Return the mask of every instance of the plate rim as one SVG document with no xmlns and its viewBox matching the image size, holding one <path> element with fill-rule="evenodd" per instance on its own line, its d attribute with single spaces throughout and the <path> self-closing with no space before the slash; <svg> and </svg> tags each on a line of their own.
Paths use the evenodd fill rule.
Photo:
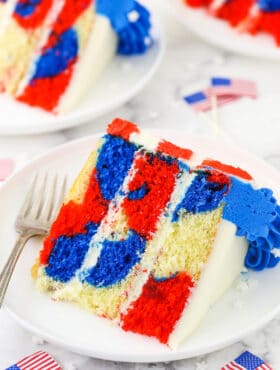
<svg viewBox="0 0 280 370">
<path fill-rule="evenodd" d="M 125 362 L 140 362 L 138 363 L 172 361 L 190 358 L 206 354 L 221 349 L 234 343 L 246 336 L 262 328 L 280 312 L 280 303 L 271 311 L 264 315 L 260 321 L 255 321 L 226 340 L 221 340 L 214 345 L 210 344 L 202 349 L 190 352 L 177 350 L 159 354 L 145 354 L 144 359 L 141 354 L 137 355 L 122 354 L 118 355 L 100 351 L 84 349 L 78 345 L 66 343 L 63 340 L 43 331 L 16 313 L 10 307 L 8 302 L 3 306 L 6 311 L 20 326 L 50 342 L 55 344 L 62 348 L 84 355 L 105 360 Z M 70 141 L 50 149 L 44 153 L 37 156 L 33 159 L 29 161 L 21 168 L 16 171 L 0 188 L 0 194 L 4 189 L 8 188 L 10 183 L 16 181 L 17 177 L 23 175 L 27 171 L 39 165 L 41 161 L 52 155 L 52 156 L 72 147 L 78 147 L 87 142 L 95 142 L 105 132 L 101 132 Z M 231 144 L 222 143 L 215 139 L 201 135 L 193 134 L 184 129 L 183 133 L 191 138 L 205 142 L 210 142 L 212 146 L 218 143 L 220 146 L 232 150 L 246 156 L 250 160 L 261 162 L 272 171 L 274 175 L 280 179 L 280 172 L 267 162 L 244 149 Z M 151 128 L 146 130 L 159 137 L 166 138 L 173 134 L 182 134 L 182 130 L 177 129 L 161 129 Z"/>
</svg>

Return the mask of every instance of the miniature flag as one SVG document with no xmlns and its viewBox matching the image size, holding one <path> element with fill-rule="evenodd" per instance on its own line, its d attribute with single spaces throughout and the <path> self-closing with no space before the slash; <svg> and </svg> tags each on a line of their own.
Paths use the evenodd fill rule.
<svg viewBox="0 0 280 370">
<path fill-rule="evenodd" d="M 205 112 L 210 110 L 213 108 L 211 99 L 212 95 L 212 90 L 211 88 L 203 91 L 197 92 L 193 94 L 184 97 L 184 100 L 197 112 Z M 223 96 L 217 96 L 217 106 L 220 106 L 228 103 L 232 101 L 237 99 L 239 97 L 229 95 L 225 95 Z"/>
<path fill-rule="evenodd" d="M 260 358 L 254 355 L 248 351 L 246 351 L 233 361 L 221 368 L 221 370 L 273 370 L 271 367 Z"/>
<path fill-rule="evenodd" d="M 257 91 L 256 83 L 252 81 L 246 80 L 237 79 L 233 79 L 217 77 L 213 77 L 211 80 L 211 92 L 217 96 L 230 95 L 240 97 L 246 96 L 256 99 L 258 94 Z"/>
<path fill-rule="evenodd" d="M 14 169 L 14 162 L 12 159 L 8 158 L 5 158 L 1 159 L 0 157 L 0 181 L 4 181 L 7 177 L 11 175 Z"/>
<path fill-rule="evenodd" d="M 47 353 L 43 351 L 39 351 L 37 352 L 24 358 L 20 361 L 5 370 L 62 370 L 62 369 L 54 359 Z"/>
</svg>

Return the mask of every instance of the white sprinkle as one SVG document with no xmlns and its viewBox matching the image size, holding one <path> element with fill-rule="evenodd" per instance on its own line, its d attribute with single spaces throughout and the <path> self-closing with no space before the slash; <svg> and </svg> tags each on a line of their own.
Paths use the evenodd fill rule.
<svg viewBox="0 0 280 370">
<path fill-rule="evenodd" d="M 121 68 L 122 72 L 127 73 L 125 72 L 130 72 L 132 70 L 133 66 L 131 62 L 129 61 L 125 61 L 121 64 Z"/>
<path fill-rule="evenodd" d="M 244 302 L 243 302 L 239 299 L 235 300 L 233 303 L 233 307 L 238 310 L 242 309 L 244 306 Z"/>
<path fill-rule="evenodd" d="M 247 282 L 245 281 L 241 281 L 243 280 L 239 281 L 236 287 L 237 291 L 241 293 L 243 293 L 247 292 L 249 288 Z"/>
<path fill-rule="evenodd" d="M 271 254 L 275 255 L 273 256 L 277 258 L 280 257 L 280 249 L 276 248 L 274 248 L 271 250 Z"/>
<path fill-rule="evenodd" d="M 200 362 L 197 362 L 196 365 L 196 370 L 207 370 L 208 367 L 206 362 L 204 361 Z"/>
<path fill-rule="evenodd" d="M 159 118 L 159 113 L 155 111 L 151 112 L 149 114 L 149 119 L 153 119 L 152 120 Z"/>
<path fill-rule="evenodd" d="M 35 335 L 33 335 L 32 338 L 32 343 L 35 345 L 44 345 L 46 342 L 44 339 Z"/>
<path fill-rule="evenodd" d="M 134 10 L 134 11 L 129 12 L 128 15 L 128 20 L 133 23 L 137 22 L 139 18 L 140 17 L 138 12 Z"/>
<path fill-rule="evenodd" d="M 68 364 L 67 362 L 64 366 L 64 370 L 78 370 L 78 368 L 74 363 L 70 362 Z"/>
<path fill-rule="evenodd" d="M 152 39 L 149 37 L 145 37 L 144 42 L 146 46 L 150 46 L 152 42 Z"/>
</svg>

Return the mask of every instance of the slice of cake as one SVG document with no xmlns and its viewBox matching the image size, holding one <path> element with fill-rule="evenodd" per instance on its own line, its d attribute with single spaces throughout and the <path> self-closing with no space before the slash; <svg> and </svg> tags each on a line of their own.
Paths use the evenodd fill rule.
<svg viewBox="0 0 280 370">
<path fill-rule="evenodd" d="M 194 331 L 211 306 L 229 287 L 245 266 L 259 270 L 276 265 L 279 259 L 274 252 L 280 245 L 280 209 L 268 188 L 257 190 L 252 186 L 252 177 L 243 170 L 209 159 L 197 164 L 193 151 L 153 137 L 143 132 L 134 124 L 117 119 L 108 126 L 107 133 L 99 142 L 71 189 L 46 239 L 38 260 L 33 269 L 33 276 L 39 289 L 48 293 L 56 300 L 72 301 L 100 316 L 112 320 L 125 330 L 153 337 L 175 348 Z"/>
<path fill-rule="evenodd" d="M 0 28 L 0 90 L 14 97 L 19 101 L 49 111 L 60 113 L 68 112 L 76 105 L 89 89 L 113 57 L 117 50 L 126 54 L 135 54 L 144 53 L 148 48 L 144 41 L 151 38 L 149 34 L 151 26 L 149 12 L 134 0 L 125 1 L 119 0 L 112 4 L 110 0 L 41 0 L 37 1 L 29 0 L 7 0 L 7 6 L 13 11 L 9 12 L 2 12 L 2 31 Z M 130 12 L 136 13 L 137 17 L 130 21 Z"/>
<path fill-rule="evenodd" d="M 239 31 L 245 31 L 254 35 L 260 32 L 264 32 L 272 35 L 279 46 L 280 44 L 280 1 L 278 0 L 269 1 L 257 0 L 213 0 L 209 1 L 205 0 L 185 0 L 186 4 L 192 7 L 206 7 L 209 13 L 228 22 Z"/>
</svg>

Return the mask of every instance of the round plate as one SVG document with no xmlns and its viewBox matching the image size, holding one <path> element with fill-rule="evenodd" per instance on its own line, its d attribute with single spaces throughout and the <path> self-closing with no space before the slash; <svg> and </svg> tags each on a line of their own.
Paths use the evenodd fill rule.
<svg viewBox="0 0 280 370">
<path fill-rule="evenodd" d="M 226 22 L 211 16 L 203 9 L 194 9 L 189 7 L 184 4 L 183 0 L 168 0 L 168 6 L 173 10 L 176 17 L 190 30 L 206 41 L 214 45 L 236 53 L 261 58 L 280 60 L 280 47 L 277 47 L 272 36 L 265 34 L 261 34 L 254 36 L 244 33 L 240 34 Z"/>
<path fill-rule="evenodd" d="M 88 312 L 82 310 L 70 303 L 54 302 L 48 296 L 37 291 L 30 275 L 30 270 L 41 247 L 41 239 L 32 239 L 25 248 L 16 268 L 6 299 L 6 309 L 23 327 L 49 341 L 75 352 L 99 358 L 118 361 L 141 362 L 167 361 L 186 358 L 208 353 L 228 345 L 263 326 L 280 311 L 280 290 L 274 288 L 280 285 L 280 269 L 276 268 L 259 273 L 250 272 L 248 277 L 258 280 L 256 286 L 240 296 L 234 285 L 208 313 L 197 331 L 176 350 L 172 350 L 151 338 L 123 331 L 105 319 L 99 318 Z M 71 181 L 78 172 L 94 145 L 99 135 L 95 135 L 66 144 L 34 160 L 12 177 L 0 190 L 0 217 L 1 221 L 0 244 L 0 268 L 2 267 L 16 239 L 14 221 L 34 172 L 47 170 L 59 173 L 68 173 Z M 202 157 L 209 156 L 222 160 L 227 163 L 240 164 L 253 175 L 258 186 L 267 186 L 275 189 L 275 184 L 280 184 L 280 174 L 266 163 L 237 148 L 179 131 L 152 130 L 152 133 L 199 152 Z"/>
<path fill-rule="evenodd" d="M 153 27 L 152 32 L 154 43 L 152 47 L 144 55 L 136 56 L 124 56 L 116 55 L 104 72 L 83 100 L 74 111 L 64 115 L 55 115 L 44 111 L 18 102 L 9 97 L 0 94 L 0 110 L 1 114 L 0 127 L 0 134 L 4 135 L 33 134 L 56 131 L 86 123 L 112 110 L 126 102 L 138 93 L 152 77 L 161 62 L 164 50 L 164 43 L 163 34 L 158 20 L 152 11 L 152 19 Z M 141 1 L 150 5 L 151 1 Z"/>
</svg>

